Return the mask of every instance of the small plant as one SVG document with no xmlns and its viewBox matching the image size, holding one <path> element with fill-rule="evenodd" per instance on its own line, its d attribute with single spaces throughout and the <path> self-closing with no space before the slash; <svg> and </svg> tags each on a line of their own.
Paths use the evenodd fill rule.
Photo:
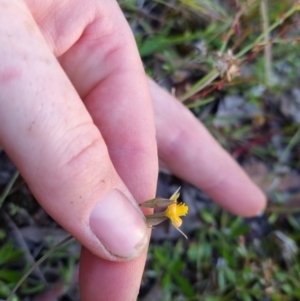
<svg viewBox="0 0 300 301">
<path fill-rule="evenodd" d="M 180 186 L 169 199 L 157 198 L 144 202 L 140 205 L 143 207 L 154 208 L 167 207 L 166 211 L 151 214 L 146 216 L 146 223 L 151 227 L 159 224 L 169 218 L 176 230 L 177 229 L 187 240 L 187 236 L 178 228 L 182 225 L 182 220 L 179 216 L 186 216 L 188 212 L 188 207 L 183 203 L 178 201 Z"/>
</svg>

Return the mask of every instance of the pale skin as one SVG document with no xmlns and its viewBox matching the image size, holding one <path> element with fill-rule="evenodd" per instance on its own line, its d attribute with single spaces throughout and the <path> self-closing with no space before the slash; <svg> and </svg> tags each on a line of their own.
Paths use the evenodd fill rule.
<svg viewBox="0 0 300 301">
<path fill-rule="evenodd" d="M 262 192 L 254 185 L 240 168 L 184 106 L 146 77 L 132 34 L 115 0 L 84 1 L 54 0 L 0 0 L 0 144 L 16 165 L 38 201 L 53 218 L 81 242 L 83 246 L 80 267 L 80 280 L 81 300 L 134 301 L 137 296 L 145 261 L 149 232 L 136 204 L 152 198 L 155 194 L 159 161 L 176 175 L 202 189 L 215 201 L 232 213 L 244 216 L 255 216 L 264 210 L 266 201 Z"/>
</svg>

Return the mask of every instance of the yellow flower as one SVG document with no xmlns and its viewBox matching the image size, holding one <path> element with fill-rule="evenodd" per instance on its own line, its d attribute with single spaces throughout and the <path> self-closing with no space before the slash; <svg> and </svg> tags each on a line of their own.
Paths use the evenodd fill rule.
<svg viewBox="0 0 300 301">
<path fill-rule="evenodd" d="M 179 203 L 177 200 L 180 194 L 179 192 L 180 188 L 178 188 L 176 192 L 172 195 L 170 199 L 156 198 L 145 202 L 140 205 L 142 206 L 151 208 L 160 207 L 168 207 L 165 211 L 152 214 L 146 216 L 146 221 L 149 226 L 157 225 L 164 221 L 168 218 L 170 219 L 174 227 L 180 232 L 187 238 L 187 237 L 179 228 L 182 224 L 182 220 L 179 216 L 185 216 L 188 212 L 188 206 L 183 203 Z"/>
<path fill-rule="evenodd" d="M 182 219 L 178 216 L 186 216 L 188 212 L 188 206 L 182 203 L 176 204 L 178 203 L 174 203 L 174 204 L 168 206 L 168 207 L 165 212 L 165 216 L 169 218 L 174 226 L 175 227 L 177 228 L 181 226 L 182 222 Z"/>
</svg>

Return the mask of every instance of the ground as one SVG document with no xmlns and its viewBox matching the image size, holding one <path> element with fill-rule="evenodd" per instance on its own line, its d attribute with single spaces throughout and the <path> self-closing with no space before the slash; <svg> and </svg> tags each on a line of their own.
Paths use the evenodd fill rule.
<svg viewBox="0 0 300 301">
<path fill-rule="evenodd" d="M 166 222 L 154 229 L 139 298 L 140 301 L 197 300 L 211 301 L 228 300 L 300 300 L 300 259 L 298 250 L 300 223 L 300 162 L 299 158 L 300 122 L 300 79 L 299 37 L 300 27 L 297 1 L 272 1 L 272 5 L 266 1 L 198 1 L 194 0 L 152 1 L 137 1 L 121 0 L 120 4 L 134 33 L 147 74 L 176 96 L 201 120 L 215 137 L 239 163 L 268 196 L 267 211 L 254 218 L 244 219 L 230 215 L 216 205 L 202 192 L 165 171 L 160 172 L 157 195 L 168 198 L 181 185 L 181 200 L 189 205 L 190 211 L 184 221 L 182 229 L 188 236 L 188 240 Z M 2 205 L 0 201 L 0 298 L 5 298 L 20 276 L 47 251 L 68 235 L 39 206 L 22 180 L 19 177 Z M 78 273 L 79 244 L 73 241 L 54 253 L 29 276 L 17 293 L 19 300 L 52 300 L 53 296 L 61 300 L 79 300 L 77 287 Z M 14 175 L 15 168 L 2 149 L 0 155 L 0 192 L 4 192 L 7 185 Z"/>
</svg>

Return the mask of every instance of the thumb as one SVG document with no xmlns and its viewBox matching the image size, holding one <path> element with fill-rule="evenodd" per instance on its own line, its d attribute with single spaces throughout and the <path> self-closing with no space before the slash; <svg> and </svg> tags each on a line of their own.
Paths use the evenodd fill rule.
<svg viewBox="0 0 300 301">
<path fill-rule="evenodd" d="M 115 260 L 127 259 L 137 257 L 146 246 L 148 238 L 145 220 L 136 202 L 115 170 L 109 156 L 105 142 L 73 87 L 43 40 L 38 30 L 32 25 L 29 34 L 16 10 L 9 12 L 15 17 L 5 33 L 5 19 L 0 21 L 0 37 L 3 41 L 0 48 L 1 63 L 0 68 L 0 143 L 16 165 L 38 201 L 53 218 L 93 253 L 106 259 Z"/>
</svg>

